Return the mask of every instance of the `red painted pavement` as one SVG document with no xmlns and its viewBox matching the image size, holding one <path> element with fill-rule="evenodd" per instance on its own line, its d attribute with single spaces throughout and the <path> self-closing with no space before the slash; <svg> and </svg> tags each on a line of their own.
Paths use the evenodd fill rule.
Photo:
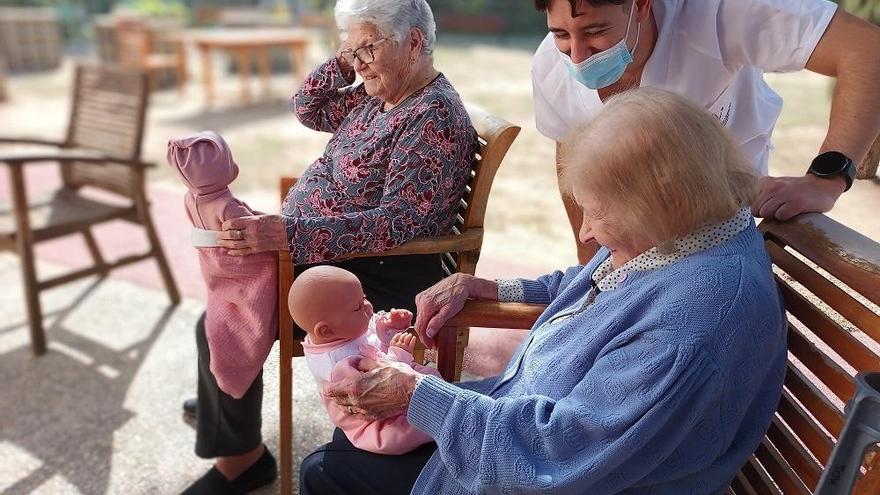
<svg viewBox="0 0 880 495">
<path fill-rule="evenodd" d="M 204 301 L 205 295 L 195 250 L 189 244 L 189 220 L 185 217 L 182 195 L 153 187 L 149 192 L 153 218 L 179 290 L 184 297 Z M 500 371 L 526 331 L 507 331 L 501 332 L 484 329 L 472 329 L 465 367 L 467 371 L 484 376 Z M 148 244 L 143 229 L 126 222 L 118 221 L 98 226 L 93 230 L 105 259 L 113 260 L 121 256 L 143 252 Z M 74 269 L 90 266 L 91 257 L 80 235 L 71 235 L 57 240 L 41 243 L 37 249 L 37 258 L 52 264 Z M 110 277 L 153 289 L 165 291 L 154 260 L 149 260 L 112 271 Z M 478 275 L 487 278 L 518 276 L 531 277 L 542 275 L 542 271 L 528 265 L 505 262 L 482 257 L 479 264 Z M 25 169 L 29 196 L 33 197 L 42 191 L 54 189 L 61 182 L 55 165 L 36 165 Z M 0 200 L 9 201 L 8 176 L 0 173 Z"/>
</svg>

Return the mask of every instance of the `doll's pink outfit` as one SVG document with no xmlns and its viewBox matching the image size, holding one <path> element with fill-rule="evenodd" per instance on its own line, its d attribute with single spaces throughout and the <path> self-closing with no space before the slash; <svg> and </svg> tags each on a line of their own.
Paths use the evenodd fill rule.
<svg viewBox="0 0 880 495">
<path fill-rule="evenodd" d="M 401 348 L 388 345 L 393 332 L 387 335 L 377 336 L 375 323 L 383 313 L 379 312 L 371 318 L 368 330 L 359 338 L 323 344 L 313 344 L 308 336 L 303 343 L 303 350 L 307 363 L 320 391 L 329 383 L 337 383 L 362 374 L 357 368 L 357 364 L 363 356 L 374 358 L 378 355 L 384 354 L 391 359 L 408 365 L 420 373 L 441 376 L 437 370 L 414 362 L 413 355 Z M 369 420 L 361 416 L 349 414 L 347 410 L 322 394 L 323 404 L 333 424 L 341 429 L 354 446 L 367 451 L 381 454 L 396 455 L 406 453 L 423 444 L 433 441 L 428 435 L 410 425 L 407 420 L 405 411 L 400 414 L 380 420 Z"/>
<path fill-rule="evenodd" d="M 215 236 L 212 232 L 221 231 L 224 220 L 256 214 L 246 205 L 234 197 L 227 186 L 238 176 L 238 168 L 224 139 L 216 133 L 205 131 L 189 137 L 169 140 L 167 155 L 168 163 L 176 169 L 189 189 L 185 196 L 186 212 L 194 227 L 193 239 L 203 239 L 197 243 L 200 267 L 207 289 L 207 302 L 205 328 L 210 355 L 210 368 L 221 390 L 235 398 L 241 398 L 261 370 L 276 337 L 277 319 L 277 254 L 263 253 L 238 257 L 226 255 L 220 247 L 210 247 Z M 205 236 L 212 241 L 204 242 Z"/>
</svg>

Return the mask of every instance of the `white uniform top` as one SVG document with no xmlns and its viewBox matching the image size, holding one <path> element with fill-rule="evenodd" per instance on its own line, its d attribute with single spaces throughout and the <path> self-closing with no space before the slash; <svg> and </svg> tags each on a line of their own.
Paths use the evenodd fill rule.
<svg viewBox="0 0 880 495">
<path fill-rule="evenodd" d="M 803 70 L 837 8 L 833 2 L 822 0 L 654 0 L 653 12 L 659 31 L 656 45 L 644 68 L 640 85 L 666 89 L 685 96 L 708 110 L 724 124 L 760 174 L 767 175 L 771 134 L 782 108 L 782 99 L 764 82 L 763 73 Z M 604 106 L 596 92 L 575 81 L 568 73 L 560 58 L 551 33 L 542 41 L 531 64 L 537 130 L 549 138 L 560 142 L 575 126 L 592 118 Z"/>
</svg>

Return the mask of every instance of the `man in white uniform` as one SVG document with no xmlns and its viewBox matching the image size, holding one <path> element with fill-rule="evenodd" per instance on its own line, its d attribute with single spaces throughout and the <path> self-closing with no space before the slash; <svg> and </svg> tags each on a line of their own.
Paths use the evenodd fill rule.
<svg viewBox="0 0 880 495">
<path fill-rule="evenodd" d="M 798 177 L 764 177 L 760 193 L 752 208 L 754 215 L 785 220 L 804 212 L 827 212 L 852 182 L 857 164 L 863 161 L 880 128 L 880 30 L 824 0 L 535 0 L 536 9 L 547 13 L 549 32 L 535 54 L 532 73 L 537 130 L 557 143 L 557 164 L 559 160 L 559 143 L 577 125 L 593 117 L 611 95 L 639 86 L 659 87 L 686 96 L 716 116 L 733 135 L 758 172 L 767 176 L 771 134 L 782 107 L 782 100 L 763 80 L 763 72 L 784 72 L 804 69 L 837 78 L 827 137 L 805 175 Z M 576 238 L 583 217 L 571 198 L 562 197 Z M 597 247 L 578 245 L 578 257 L 582 264 L 591 257 Z"/>
</svg>

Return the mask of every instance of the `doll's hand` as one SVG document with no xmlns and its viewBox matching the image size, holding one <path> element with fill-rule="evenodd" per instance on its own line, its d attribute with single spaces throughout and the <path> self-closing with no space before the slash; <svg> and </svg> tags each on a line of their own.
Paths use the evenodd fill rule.
<svg viewBox="0 0 880 495">
<path fill-rule="evenodd" d="M 407 329 L 411 325 L 413 314 L 409 311 L 405 309 L 392 309 L 392 310 L 381 315 L 376 323 L 377 330 L 385 331 L 392 329 L 399 331 Z"/>
<path fill-rule="evenodd" d="M 401 332 L 394 335 L 395 336 L 391 339 L 390 346 L 397 347 L 407 351 L 408 353 L 413 354 L 415 347 L 416 342 L 416 338 L 413 334 L 405 332 Z"/>
</svg>

